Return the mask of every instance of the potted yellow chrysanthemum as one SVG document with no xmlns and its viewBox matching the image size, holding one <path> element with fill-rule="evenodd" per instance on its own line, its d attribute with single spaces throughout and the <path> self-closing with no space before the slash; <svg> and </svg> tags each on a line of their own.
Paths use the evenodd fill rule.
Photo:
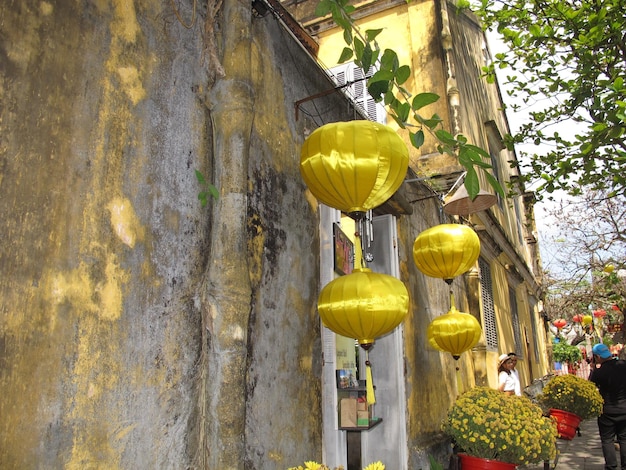
<svg viewBox="0 0 626 470">
<path fill-rule="evenodd" d="M 603 407 L 603 399 L 594 383 L 571 374 L 553 377 L 544 387 L 541 394 L 537 397 L 541 405 L 557 420 L 559 436 L 564 439 L 572 439 L 581 420 L 589 419 L 600 415 Z"/>
<path fill-rule="evenodd" d="M 496 390 L 484 387 L 476 387 L 462 394 L 451 408 L 443 427 L 444 432 L 451 437 L 452 441 L 460 450 L 461 465 L 464 470 L 474 468 L 507 468 L 514 469 L 517 465 L 543 462 L 555 458 L 557 430 L 554 422 L 543 415 L 542 409 L 525 397 L 517 396 L 508 396 Z M 481 458 L 480 462 L 474 461 Z"/>
</svg>

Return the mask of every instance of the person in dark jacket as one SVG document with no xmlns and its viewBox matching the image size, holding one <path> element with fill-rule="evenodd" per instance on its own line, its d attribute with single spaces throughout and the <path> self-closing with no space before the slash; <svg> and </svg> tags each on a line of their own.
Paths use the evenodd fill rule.
<svg viewBox="0 0 626 470">
<path fill-rule="evenodd" d="M 598 419 L 598 427 L 602 445 L 602 449 L 605 461 L 605 470 L 618 470 L 616 452 L 614 444 L 616 437 L 619 447 L 621 470 L 626 470 L 626 362 L 614 359 L 606 344 L 596 344 L 592 349 L 594 364 L 589 380 L 596 384 L 604 400 L 603 412 Z"/>
</svg>

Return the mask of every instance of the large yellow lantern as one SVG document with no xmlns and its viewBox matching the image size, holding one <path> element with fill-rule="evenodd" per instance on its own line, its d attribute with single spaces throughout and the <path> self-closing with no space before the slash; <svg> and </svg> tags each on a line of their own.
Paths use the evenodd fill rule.
<svg viewBox="0 0 626 470">
<path fill-rule="evenodd" d="M 482 331 L 478 320 L 470 314 L 458 311 L 453 305 L 448 312 L 434 319 L 429 325 L 427 331 L 427 337 L 430 345 L 434 348 L 441 351 L 448 352 L 453 356 L 455 360 L 458 360 L 461 354 L 475 346 L 480 339 Z"/>
<path fill-rule="evenodd" d="M 375 273 L 367 268 L 355 268 L 352 273 L 336 278 L 323 288 L 318 299 L 318 310 L 324 325 L 334 332 L 343 336 L 357 339 L 360 345 L 366 349 L 373 344 L 376 338 L 390 332 L 401 323 L 408 312 L 409 304 L 409 296 L 405 285 L 398 279 L 392 276 L 380 273 Z"/>
<path fill-rule="evenodd" d="M 305 141 L 301 150 L 300 171 L 305 182 L 312 193 L 320 202 L 344 212 L 358 220 L 369 210 L 382 204 L 389 199 L 400 186 L 405 177 L 408 167 L 408 148 L 396 131 L 387 126 L 369 121 L 358 120 L 347 122 L 339 122 L 327 124 L 315 130 Z"/>
<path fill-rule="evenodd" d="M 465 225 L 457 224 L 441 224 L 421 232 L 415 240 L 413 248 L 413 258 L 418 269 L 428 276 L 445 279 L 449 284 L 453 278 L 468 271 L 474 264 L 480 255 L 480 241 L 473 229 Z"/>
<path fill-rule="evenodd" d="M 401 323 L 408 312 L 409 306 L 409 296 L 405 285 L 395 277 L 380 273 L 374 273 L 369 268 L 356 267 L 352 273 L 336 278 L 323 288 L 318 299 L 318 310 L 324 325 L 337 334 L 351 338 L 355 338 L 366 353 L 366 387 L 367 403 L 375 404 L 375 397 L 371 367 L 369 360 L 369 351 L 376 338 L 389 333 Z"/>
</svg>

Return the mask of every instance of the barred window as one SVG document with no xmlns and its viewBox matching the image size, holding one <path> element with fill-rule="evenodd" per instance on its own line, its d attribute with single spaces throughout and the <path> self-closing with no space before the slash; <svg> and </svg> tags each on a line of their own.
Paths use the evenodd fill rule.
<svg viewBox="0 0 626 470">
<path fill-rule="evenodd" d="M 493 297 L 493 291 L 490 265 L 483 259 L 479 258 L 480 280 L 483 317 L 483 324 L 486 341 L 486 349 L 489 351 L 498 351 L 498 341 L 496 320 Z"/>
<path fill-rule="evenodd" d="M 538 336 L 536 316 L 535 310 L 536 304 L 535 300 L 531 297 L 529 307 L 530 311 L 529 312 L 531 320 L 531 328 L 533 343 L 533 347 L 535 363 L 539 363 L 538 358 L 540 357 L 539 354 Z"/>
<path fill-rule="evenodd" d="M 517 356 L 521 359 L 523 359 L 522 354 L 523 349 L 522 346 L 521 331 L 515 291 L 509 287 L 509 295 L 510 307 L 515 345 L 515 352 Z"/>
</svg>

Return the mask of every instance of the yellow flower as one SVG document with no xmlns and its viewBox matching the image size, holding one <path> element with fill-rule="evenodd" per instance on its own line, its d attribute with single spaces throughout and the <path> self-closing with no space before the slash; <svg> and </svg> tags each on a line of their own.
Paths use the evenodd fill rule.
<svg viewBox="0 0 626 470">
<path fill-rule="evenodd" d="M 482 458 L 493 459 L 515 464 L 528 463 L 537 463 L 552 458 L 556 451 L 556 426 L 552 420 L 544 417 L 541 409 L 526 397 L 509 397 L 495 390 L 483 387 L 477 387 L 460 396 L 450 410 L 442 428 L 464 453 Z"/>
<path fill-rule="evenodd" d="M 329 467 L 323 464 L 320 464 L 314 461 L 305 461 L 304 466 L 291 467 L 287 470 L 330 470 Z M 379 460 L 378 462 L 372 463 L 362 470 L 385 470 L 385 466 Z M 344 466 L 339 466 L 333 470 L 344 470 Z"/>
<path fill-rule="evenodd" d="M 545 408 L 554 408 L 576 414 L 583 420 L 598 416 L 602 413 L 603 400 L 594 383 L 571 374 L 568 374 L 555 377 L 548 382 L 543 389 L 539 399 L 542 404 Z"/>
<path fill-rule="evenodd" d="M 372 463 L 363 469 L 365 470 L 385 470 L 385 465 L 381 464 L 383 463 L 379 461 L 378 462 Z"/>
</svg>

